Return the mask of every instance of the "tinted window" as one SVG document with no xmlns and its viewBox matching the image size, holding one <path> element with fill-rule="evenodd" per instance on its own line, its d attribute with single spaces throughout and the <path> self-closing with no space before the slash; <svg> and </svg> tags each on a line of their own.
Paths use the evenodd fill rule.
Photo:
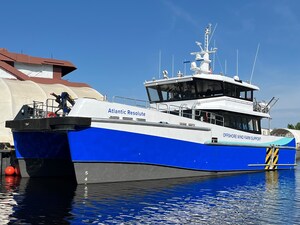
<svg viewBox="0 0 300 225">
<path fill-rule="evenodd" d="M 260 130 L 261 130 L 260 123 L 260 118 L 255 116 L 240 114 L 232 112 L 216 111 L 213 112 L 224 117 L 224 125 L 225 127 L 229 127 L 235 129 L 242 130 L 247 132 L 256 133 L 261 133 Z"/>
<path fill-rule="evenodd" d="M 228 96 L 242 99 L 252 101 L 253 99 L 253 90 L 252 90 L 248 88 L 233 84 L 229 83 L 225 83 L 224 86 L 224 95 Z"/>
<path fill-rule="evenodd" d="M 253 90 L 237 85 L 229 83 L 225 83 L 222 81 L 217 81 L 204 79 L 194 78 L 194 80 L 192 81 L 175 83 L 159 85 L 157 86 L 147 87 L 149 99 L 152 102 L 158 102 L 187 100 L 190 99 L 197 99 L 213 97 L 222 96 L 227 96 L 246 100 L 253 101 Z"/>
<path fill-rule="evenodd" d="M 159 101 L 159 97 L 157 89 L 156 88 L 158 87 L 148 87 L 147 90 L 149 99 L 151 102 L 158 101 Z"/>
<path fill-rule="evenodd" d="M 196 82 L 196 87 L 198 94 L 198 98 L 202 98 L 216 96 L 222 96 L 223 94 L 223 82 L 219 81 L 215 81 L 202 79 L 197 79 Z"/>
</svg>

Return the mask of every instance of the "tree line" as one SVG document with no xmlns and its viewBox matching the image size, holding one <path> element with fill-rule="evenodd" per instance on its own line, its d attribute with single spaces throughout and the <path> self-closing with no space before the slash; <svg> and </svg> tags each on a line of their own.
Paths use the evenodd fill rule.
<svg viewBox="0 0 300 225">
<path fill-rule="evenodd" d="M 287 128 L 290 129 L 300 130 L 300 122 L 298 122 L 298 123 L 294 125 L 293 124 L 289 124 L 288 123 Z"/>
</svg>

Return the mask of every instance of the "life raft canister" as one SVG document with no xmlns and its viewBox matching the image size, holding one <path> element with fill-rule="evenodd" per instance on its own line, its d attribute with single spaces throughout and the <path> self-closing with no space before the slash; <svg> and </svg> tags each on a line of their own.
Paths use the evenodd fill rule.
<svg viewBox="0 0 300 225">
<path fill-rule="evenodd" d="M 54 112 L 50 112 L 47 114 L 47 118 L 51 118 L 56 117 L 56 114 Z"/>
</svg>

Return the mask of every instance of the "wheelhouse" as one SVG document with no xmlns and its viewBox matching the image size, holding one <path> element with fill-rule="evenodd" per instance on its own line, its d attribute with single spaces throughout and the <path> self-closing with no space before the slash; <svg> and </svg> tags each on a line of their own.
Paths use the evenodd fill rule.
<svg viewBox="0 0 300 225">
<path fill-rule="evenodd" d="M 207 98 L 225 96 L 241 99 L 248 101 L 253 101 L 253 91 L 255 90 L 245 86 L 242 86 L 240 82 L 236 80 L 236 84 L 224 81 L 199 78 L 194 77 L 187 81 L 185 80 L 182 81 L 179 79 L 174 82 L 167 82 L 159 84 L 155 84 L 146 86 L 148 96 L 150 103 L 167 102 L 186 100 L 191 100 Z"/>
<path fill-rule="evenodd" d="M 150 82 L 146 84 L 147 93 L 150 103 L 157 104 L 164 106 L 170 105 L 165 111 L 177 115 L 218 125 L 252 133 L 261 134 L 261 117 L 254 115 L 222 110 L 209 109 L 201 110 L 203 109 L 183 107 L 187 104 L 179 106 L 167 104 L 159 104 L 178 101 L 184 101 L 211 98 L 216 98 L 224 96 L 244 100 L 248 102 L 253 102 L 253 92 L 258 89 L 254 86 L 248 85 L 239 80 L 229 79 L 231 80 L 226 79 L 222 80 L 220 76 L 215 76 L 215 79 L 208 79 L 191 76 L 192 77 L 181 77 L 177 79 L 172 78 L 158 81 L 159 82 Z M 164 111 L 163 106 L 161 110 Z"/>
</svg>

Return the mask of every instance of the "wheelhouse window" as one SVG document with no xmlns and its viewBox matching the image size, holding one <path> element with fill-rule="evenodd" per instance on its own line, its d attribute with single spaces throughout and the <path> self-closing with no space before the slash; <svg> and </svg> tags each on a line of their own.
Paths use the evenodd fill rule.
<svg viewBox="0 0 300 225">
<path fill-rule="evenodd" d="M 204 98 L 218 96 L 223 96 L 224 91 L 223 90 L 223 82 L 221 81 L 217 81 L 201 79 L 196 79 L 195 81 L 196 85 L 197 93 L 198 98 Z"/>
<path fill-rule="evenodd" d="M 159 85 L 155 86 L 147 87 L 147 91 L 150 102 L 157 102 L 176 101 L 194 99 L 196 98 L 196 91 L 195 86 L 193 81 L 188 81 L 190 82 L 175 83 Z"/>
<path fill-rule="evenodd" d="M 195 83 L 192 81 L 190 82 L 181 83 L 180 85 L 182 92 L 182 98 L 183 100 L 188 99 L 195 99 L 196 97 L 196 92 Z"/>
<path fill-rule="evenodd" d="M 224 83 L 224 95 L 226 96 L 233 97 L 246 100 L 253 101 L 253 90 L 250 89 L 246 87 L 240 86 L 234 84 L 228 83 Z"/>
<path fill-rule="evenodd" d="M 148 87 L 147 89 L 148 97 L 150 101 L 151 102 L 155 102 L 160 101 L 160 100 L 157 88 L 155 87 Z"/>
<path fill-rule="evenodd" d="M 161 97 L 161 101 L 177 101 L 182 99 L 182 93 L 181 89 L 180 84 L 164 84 L 166 85 L 162 85 L 158 88 L 160 88 Z"/>
<path fill-rule="evenodd" d="M 180 82 L 151 86 L 147 87 L 147 91 L 150 102 L 161 102 L 176 101 L 197 99 L 208 98 L 213 97 L 226 96 L 237 98 L 250 101 L 253 101 L 253 90 L 246 87 L 235 84 L 225 82 L 216 80 L 210 80 L 206 79 L 194 78 L 192 81 Z"/>
</svg>

